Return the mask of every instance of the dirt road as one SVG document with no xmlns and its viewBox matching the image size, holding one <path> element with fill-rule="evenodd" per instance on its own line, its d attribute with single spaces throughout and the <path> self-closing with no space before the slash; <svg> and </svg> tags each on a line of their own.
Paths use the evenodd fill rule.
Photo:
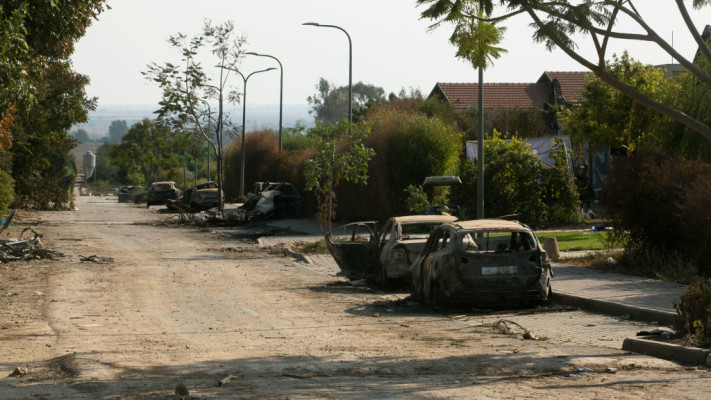
<svg viewBox="0 0 711 400">
<path fill-rule="evenodd" d="M 91 399 L 176 398 L 175 387 L 183 383 L 193 399 L 268 398 L 554 398 L 558 399 L 597 398 L 638 399 L 705 398 L 711 390 L 711 375 L 708 371 L 618 351 L 623 339 L 651 326 L 563 308 L 484 313 L 467 310 L 441 311 L 424 308 L 406 300 L 407 293 L 388 293 L 350 285 L 331 270 L 320 270 L 235 236 L 235 229 L 180 227 L 164 222 L 174 216 L 131 204 L 118 204 L 115 198 L 78 197 L 76 211 L 31 214 L 9 232 L 10 237 L 28 222 L 44 235 L 43 244 L 67 255 L 59 261 L 22 261 L 0 265 L 0 399 Z M 81 263 L 79 258 L 93 255 L 114 259 L 108 263 Z M 524 340 L 517 324 L 532 332 L 539 340 Z M 515 335 L 504 334 L 495 326 L 504 319 Z M 28 368 L 25 375 L 9 376 L 16 367 Z M 617 368 L 617 374 L 604 373 L 605 368 Z M 577 372 L 577 368 L 591 368 L 592 372 Z"/>
</svg>

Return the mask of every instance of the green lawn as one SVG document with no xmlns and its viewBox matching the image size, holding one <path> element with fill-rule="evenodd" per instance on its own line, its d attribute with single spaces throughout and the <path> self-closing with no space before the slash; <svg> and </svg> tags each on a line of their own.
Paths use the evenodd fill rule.
<svg viewBox="0 0 711 400">
<path fill-rule="evenodd" d="M 565 232 L 537 232 L 537 235 L 542 244 L 546 237 L 556 237 L 560 251 L 594 250 L 603 250 L 607 248 L 605 245 L 607 236 L 607 232 L 600 232 L 584 231 Z"/>
</svg>

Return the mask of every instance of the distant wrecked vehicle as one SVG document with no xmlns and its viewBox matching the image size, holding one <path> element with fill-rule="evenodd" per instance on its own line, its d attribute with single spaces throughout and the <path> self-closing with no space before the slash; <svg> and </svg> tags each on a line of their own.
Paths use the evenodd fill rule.
<svg viewBox="0 0 711 400">
<path fill-rule="evenodd" d="M 326 245 L 345 276 L 352 280 L 367 279 L 383 285 L 399 280 L 409 280 L 410 266 L 420 253 L 427 239 L 432 231 L 441 224 L 456 221 L 457 217 L 444 215 L 416 215 L 389 218 L 379 229 L 377 222 L 358 222 L 345 225 L 337 229 L 333 233 L 325 235 Z"/>
<path fill-rule="evenodd" d="M 301 216 L 303 208 L 303 200 L 300 194 L 293 184 L 286 182 L 280 182 L 264 184 L 264 182 L 258 182 L 260 185 L 256 193 L 252 193 L 245 202 L 238 210 L 245 214 L 245 220 L 255 220 L 264 219 L 272 217 L 281 218 L 296 218 Z"/>
<path fill-rule="evenodd" d="M 224 193 L 218 191 L 218 186 L 216 182 L 212 181 L 207 181 L 197 185 L 190 189 L 189 196 L 183 196 L 189 198 L 189 206 L 194 211 L 202 211 L 219 206 L 220 198 L 221 198 L 224 204 Z"/>
<path fill-rule="evenodd" d="M 426 304 L 440 306 L 452 303 L 467 303 L 494 307 L 504 305 L 541 303 L 547 301 L 551 293 L 551 279 L 553 275 L 549 258 L 532 230 L 521 222 L 499 219 L 484 219 L 449 223 L 439 226 L 429 237 L 421 253 L 411 266 L 412 294 L 419 301 Z"/>
<path fill-rule="evenodd" d="M 118 202 L 121 203 L 125 203 L 130 201 L 133 196 L 133 192 L 134 188 L 133 186 L 120 186 L 117 191 Z"/>
<path fill-rule="evenodd" d="M 146 193 L 147 208 L 153 205 L 160 205 L 167 204 L 169 200 L 175 200 L 183 193 L 177 186 L 176 182 L 172 181 L 163 181 L 161 182 L 153 182 Z"/>
</svg>

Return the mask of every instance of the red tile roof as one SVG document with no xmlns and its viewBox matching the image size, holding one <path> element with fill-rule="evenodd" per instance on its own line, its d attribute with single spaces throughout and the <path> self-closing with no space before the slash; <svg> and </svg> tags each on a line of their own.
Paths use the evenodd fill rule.
<svg viewBox="0 0 711 400">
<path fill-rule="evenodd" d="M 543 83 L 539 84 L 521 83 L 485 83 L 484 86 L 483 100 L 485 109 L 510 109 L 517 108 L 524 109 L 533 107 L 542 108 L 543 104 L 549 101 L 550 95 L 550 85 Z M 457 109 L 464 109 L 478 106 L 478 84 L 466 83 L 437 83 L 437 85 L 442 91 L 447 100 Z"/>
<path fill-rule="evenodd" d="M 551 82 L 555 79 L 559 81 L 562 92 L 563 95 L 568 102 L 578 102 L 582 96 L 584 85 L 589 78 L 586 78 L 587 75 L 591 75 L 593 73 L 584 71 L 568 72 L 547 71 L 539 78 L 538 82 L 546 81 Z"/>
<path fill-rule="evenodd" d="M 540 109 L 547 103 L 552 101 L 552 89 L 551 84 L 556 78 L 560 84 L 562 93 L 567 102 L 577 102 L 582 95 L 582 90 L 586 81 L 586 76 L 590 72 L 544 72 L 536 83 L 484 83 L 484 109 L 512 109 L 516 108 L 523 109 L 533 107 Z M 443 97 L 457 109 L 465 109 L 478 106 L 478 83 L 443 83 L 439 82 L 429 96 L 437 95 Z"/>
</svg>

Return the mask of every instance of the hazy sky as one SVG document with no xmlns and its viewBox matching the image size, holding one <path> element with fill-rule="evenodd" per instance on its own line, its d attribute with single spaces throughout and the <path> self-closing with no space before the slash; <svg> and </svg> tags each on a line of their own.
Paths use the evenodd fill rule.
<svg viewBox="0 0 711 400">
<path fill-rule="evenodd" d="M 450 25 L 428 33 L 429 21 L 419 19 L 420 9 L 412 0 L 108 0 L 111 9 L 101 14 L 77 45 L 73 59 L 76 70 L 91 77 L 88 95 L 99 97 L 99 105 L 157 104 L 161 92 L 140 74 L 150 62 L 176 61 L 180 58 L 166 42 L 170 35 L 181 32 L 191 36 L 199 32 L 206 18 L 218 24 L 231 19 L 248 41 L 247 50 L 277 56 L 284 66 L 284 104 L 305 104 L 307 96 L 312 95 L 320 76 L 339 85 L 348 84 L 348 43 L 345 34 L 335 29 L 301 26 L 306 21 L 340 26 L 349 32 L 353 43 L 353 83 L 361 81 L 383 87 L 386 92 L 399 92 L 401 88 L 419 88 L 426 96 L 437 82 L 475 82 L 478 74 L 468 63 L 455 58 L 455 48 L 449 44 Z M 548 52 L 543 45 L 533 43 L 527 17 L 517 17 L 506 23 L 508 30 L 502 46 L 510 51 L 485 72 L 486 82 L 533 82 L 545 71 L 580 71 L 584 69 L 561 52 Z M 687 57 L 693 57 L 696 46 L 685 27 L 672 0 L 638 0 L 637 4 L 646 21 L 670 42 L 674 37 L 674 47 Z M 279 104 L 279 70 L 253 75 L 248 84 L 248 104 Z M 626 47 L 634 58 L 649 64 L 671 63 L 670 57 L 656 47 L 637 43 L 613 43 L 611 52 L 621 53 Z M 247 56 L 240 68 L 245 74 L 276 65 L 275 61 L 261 57 Z M 700 31 L 711 19 L 708 7 L 704 13 L 694 11 L 692 15 Z M 587 36 L 578 43 L 583 50 L 590 49 Z M 206 60 L 204 65 L 214 65 L 214 60 Z M 241 80 L 232 80 L 241 90 Z"/>
</svg>

